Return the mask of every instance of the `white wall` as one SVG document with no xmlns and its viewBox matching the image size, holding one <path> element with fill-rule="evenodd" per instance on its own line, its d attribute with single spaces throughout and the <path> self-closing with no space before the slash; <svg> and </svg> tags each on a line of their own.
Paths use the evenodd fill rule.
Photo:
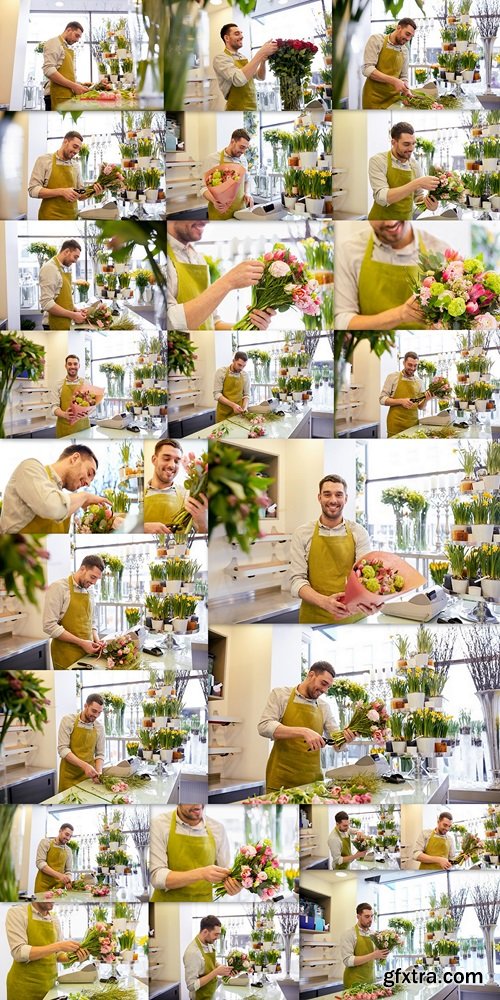
<svg viewBox="0 0 500 1000">
<path fill-rule="evenodd" d="M 367 175 L 367 135 L 370 116 L 365 112 L 345 112 L 334 115 L 333 133 L 334 167 L 348 171 L 334 179 L 334 188 L 342 188 L 347 194 L 335 201 L 335 207 L 340 211 L 356 216 L 366 216 L 369 209 Z"/>
</svg>

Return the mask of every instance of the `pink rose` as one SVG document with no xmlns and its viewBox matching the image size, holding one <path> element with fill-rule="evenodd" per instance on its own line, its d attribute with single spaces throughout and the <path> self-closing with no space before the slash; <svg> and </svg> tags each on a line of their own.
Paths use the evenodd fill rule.
<svg viewBox="0 0 500 1000">
<path fill-rule="evenodd" d="M 272 276 L 277 278 L 281 278 L 290 273 L 290 268 L 288 264 L 281 260 L 274 260 L 269 267 L 269 271 Z"/>
</svg>

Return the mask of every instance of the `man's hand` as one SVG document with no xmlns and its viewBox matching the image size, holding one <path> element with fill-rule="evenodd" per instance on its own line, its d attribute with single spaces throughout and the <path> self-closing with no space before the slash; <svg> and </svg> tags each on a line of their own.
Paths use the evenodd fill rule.
<svg viewBox="0 0 500 1000">
<path fill-rule="evenodd" d="M 355 733 L 348 728 L 347 727 L 343 730 L 343 734 L 346 742 L 348 743 L 352 742 L 355 738 Z"/>
<path fill-rule="evenodd" d="M 81 496 L 81 502 L 80 506 L 84 509 L 92 504 L 96 504 L 100 506 L 111 506 L 109 499 L 98 495 L 86 492 L 78 493 L 79 499 Z"/>
<path fill-rule="evenodd" d="M 415 183 L 416 187 L 421 188 L 428 191 L 432 191 L 436 189 L 439 185 L 439 178 L 432 176 L 427 175 L 416 178 Z"/>
<path fill-rule="evenodd" d="M 143 527 L 144 533 L 161 534 L 171 534 L 171 528 L 161 522 L 145 522 Z"/>
<path fill-rule="evenodd" d="M 75 324 L 81 324 L 85 323 L 86 319 L 86 311 L 75 311 L 71 313 L 70 318 Z"/>
<path fill-rule="evenodd" d="M 81 644 L 82 650 L 88 655 L 94 655 L 100 652 L 102 648 L 102 644 L 91 640 L 83 640 Z"/>
<path fill-rule="evenodd" d="M 346 608 L 341 599 L 345 595 L 342 593 L 341 593 L 331 595 L 322 597 L 322 602 L 321 607 L 326 611 L 335 617 L 340 618 L 349 616 L 350 612 L 346 610 Z"/>
<path fill-rule="evenodd" d="M 251 209 L 254 205 L 254 201 L 253 197 L 249 194 L 245 193 L 244 198 L 245 206 Z"/>
<path fill-rule="evenodd" d="M 196 531 L 201 534 L 206 534 L 208 531 L 208 499 L 205 494 L 200 493 L 196 499 L 189 496 L 187 496 L 184 502 L 185 509 L 191 514 Z"/>
<path fill-rule="evenodd" d="M 224 881 L 224 885 L 225 891 L 227 895 L 233 896 L 239 893 L 242 889 L 242 885 L 235 879 L 231 877 L 227 877 Z"/>
<path fill-rule="evenodd" d="M 428 390 L 426 390 L 425 393 L 425 400 L 428 401 L 433 398 L 432 395 L 432 393 Z"/>
<path fill-rule="evenodd" d="M 78 200 L 78 194 L 76 190 L 72 188 L 68 187 L 58 188 L 58 196 L 69 202 L 74 202 Z"/>
<path fill-rule="evenodd" d="M 104 188 L 97 182 L 95 182 L 93 186 L 93 190 L 95 195 L 100 195 L 104 193 Z"/>
<path fill-rule="evenodd" d="M 72 877 L 70 873 L 64 873 L 61 878 L 60 881 L 66 886 L 70 886 L 72 882 Z"/>
<path fill-rule="evenodd" d="M 209 865 L 201 868 L 196 871 L 199 872 L 200 879 L 215 884 L 219 882 L 223 882 L 229 875 L 230 870 L 221 866 L 213 865 Z"/>
<path fill-rule="evenodd" d="M 82 769 L 86 777 L 93 780 L 98 777 L 98 773 L 94 766 L 86 762 L 82 762 Z"/>
<path fill-rule="evenodd" d="M 424 197 L 424 203 L 427 209 L 434 212 L 439 206 L 439 201 L 431 195 Z"/>
<path fill-rule="evenodd" d="M 400 403 L 401 406 L 406 409 L 413 409 L 417 408 L 417 404 L 411 401 L 411 399 L 405 398 L 401 398 Z"/>
<path fill-rule="evenodd" d="M 449 870 L 452 866 L 451 862 L 446 858 L 439 856 L 434 856 L 434 863 L 438 864 L 441 869 L 445 870 Z"/>
<path fill-rule="evenodd" d="M 70 88 L 75 95 L 84 94 L 89 88 L 89 86 L 80 84 L 76 82 L 71 84 Z"/>
<path fill-rule="evenodd" d="M 424 320 L 424 315 L 419 306 L 415 295 L 411 295 L 407 301 L 399 308 L 399 315 L 398 322 L 407 325 L 410 329 L 412 328 L 410 324 L 413 322 L 419 324 Z"/>
<path fill-rule="evenodd" d="M 367 852 L 367 850 L 362 850 L 364 851 L 357 851 L 355 855 L 355 858 L 363 859 L 365 856 Z"/>
<path fill-rule="evenodd" d="M 304 728 L 300 731 L 302 731 L 303 738 L 308 745 L 310 750 L 319 750 L 325 746 L 325 741 L 321 735 L 315 731 L 308 728 Z"/>
<path fill-rule="evenodd" d="M 399 78 L 393 77 L 392 80 L 392 85 L 397 91 L 405 96 L 412 96 L 412 93 L 405 81 Z"/>
<path fill-rule="evenodd" d="M 232 406 L 233 410 L 235 414 L 239 414 L 243 412 L 243 407 L 237 403 L 233 403 Z"/>
<path fill-rule="evenodd" d="M 263 310 L 254 309 L 250 316 L 251 322 L 261 330 L 267 330 L 270 324 L 272 318 L 276 313 L 276 311 L 268 307 L 267 309 Z"/>
<path fill-rule="evenodd" d="M 242 262 L 233 267 L 225 276 L 230 285 L 231 289 L 237 289 L 252 286 L 258 283 L 264 271 L 264 265 L 262 261 L 250 259 Z"/>
<path fill-rule="evenodd" d="M 89 954 L 83 949 L 81 949 L 81 943 L 73 940 L 63 940 L 58 942 L 57 943 L 57 950 L 62 952 L 71 954 L 80 951 L 85 954 L 85 958 Z"/>
<path fill-rule="evenodd" d="M 218 965 L 215 970 L 217 977 L 233 976 L 235 974 L 233 968 L 227 965 Z"/>
<path fill-rule="evenodd" d="M 278 48 L 277 41 L 271 40 L 267 42 L 260 48 L 259 53 L 263 60 L 267 60 L 270 56 L 276 52 Z"/>
<path fill-rule="evenodd" d="M 372 958 L 375 960 L 386 958 L 389 953 L 389 949 L 376 949 L 370 954 L 370 958 Z"/>
</svg>

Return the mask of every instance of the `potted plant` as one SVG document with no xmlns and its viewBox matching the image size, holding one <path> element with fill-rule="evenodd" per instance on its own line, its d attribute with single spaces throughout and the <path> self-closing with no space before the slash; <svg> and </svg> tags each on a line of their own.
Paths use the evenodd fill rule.
<svg viewBox="0 0 500 1000">
<path fill-rule="evenodd" d="M 425 701 L 424 680 L 424 674 L 421 668 L 410 668 L 405 671 L 407 687 L 407 698 L 409 710 L 413 712 L 418 709 L 422 709 Z"/>
<path fill-rule="evenodd" d="M 37 258 L 39 269 L 41 269 L 44 263 L 57 255 L 57 247 L 42 241 L 34 241 L 25 248 L 27 253 L 35 255 Z"/>
<path fill-rule="evenodd" d="M 480 454 L 477 448 L 473 447 L 470 443 L 465 446 L 459 446 L 457 452 L 463 469 L 464 477 L 459 486 L 460 492 L 468 492 L 472 491 L 475 478 L 475 471 L 480 462 Z"/>
<path fill-rule="evenodd" d="M 153 631 L 159 632 L 163 628 L 164 612 L 164 598 L 155 594 L 146 595 L 145 602 L 146 609 L 149 613 L 151 617 L 151 623 Z"/>
<path fill-rule="evenodd" d="M 267 967 L 267 974 L 275 974 L 278 962 L 280 958 L 280 951 L 272 948 L 265 951 L 265 964 Z"/>
<path fill-rule="evenodd" d="M 481 586 L 483 598 L 492 600 L 496 602 L 500 601 L 500 546 L 496 544 L 484 545 L 479 547 L 479 557 L 481 576 Z"/>
<path fill-rule="evenodd" d="M 486 474 L 481 476 L 484 489 L 492 492 L 500 488 L 500 442 L 496 441 L 487 441 L 485 464 Z"/>
<path fill-rule="evenodd" d="M 393 752 L 398 755 L 402 755 L 406 750 L 406 741 L 403 737 L 404 714 L 400 712 L 396 712 L 391 715 L 390 720 L 391 739 Z"/>
<path fill-rule="evenodd" d="M 473 544 L 478 545 L 484 543 L 491 543 L 495 524 L 492 517 L 498 504 L 493 501 L 492 495 L 486 492 L 475 493 L 470 504 L 470 510 L 472 522 L 472 531 L 471 540 Z"/>
<path fill-rule="evenodd" d="M 144 175 L 146 187 L 146 201 L 150 203 L 154 203 L 158 201 L 159 190 L 160 188 L 161 172 L 158 168 L 150 167 L 144 170 Z"/>
<path fill-rule="evenodd" d="M 387 679 L 392 694 L 391 707 L 393 709 L 399 709 L 404 707 L 407 694 L 407 682 L 405 678 L 395 677 Z"/>
<path fill-rule="evenodd" d="M 145 760 L 151 760 L 153 751 L 152 729 L 147 728 L 145 729 L 140 729 L 138 734 L 142 749 L 142 755 Z"/>
<path fill-rule="evenodd" d="M 399 657 L 396 664 L 397 668 L 400 669 L 406 666 L 407 664 L 410 653 L 410 638 L 401 634 L 397 634 L 391 637 L 398 651 Z"/>
<path fill-rule="evenodd" d="M 155 703 L 146 701 L 142 703 L 143 721 L 143 728 L 153 728 L 155 713 Z"/>
<path fill-rule="evenodd" d="M 415 661 L 418 666 L 425 667 L 431 662 L 434 642 L 432 632 L 423 625 L 420 625 L 417 631 L 417 647 L 415 655 Z"/>
<path fill-rule="evenodd" d="M 464 546 L 454 543 L 448 543 L 444 546 L 445 552 L 450 564 L 452 589 L 454 593 L 467 593 L 468 583 L 466 573 L 465 554 L 465 550 Z"/>
<path fill-rule="evenodd" d="M 315 217 L 322 216 L 324 211 L 325 197 L 331 193 L 332 183 L 332 176 L 330 171 L 314 169 L 305 169 L 303 172 L 303 177 L 306 199 L 306 209 L 309 214 Z"/>
</svg>

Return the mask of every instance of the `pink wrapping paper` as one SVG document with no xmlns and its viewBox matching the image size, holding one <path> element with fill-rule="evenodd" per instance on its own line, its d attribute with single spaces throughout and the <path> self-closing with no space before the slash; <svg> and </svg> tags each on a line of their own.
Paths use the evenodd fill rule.
<svg viewBox="0 0 500 1000">
<path fill-rule="evenodd" d="M 376 559 L 382 561 L 386 568 L 395 570 L 405 579 L 402 589 L 392 594 L 380 594 L 372 593 L 365 588 L 355 572 L 358 564 L 357 562 L 347 579 L 342 600 L 350 614 L 361 611 L 369 614 L 383 605 L 386 601 L 391 600 L 425 583 L 426 579 L 423 575 L 403 559 L 396 554 L 382 551 L 371 551 L 361 558 L 369 561 Z"/>
<path fill-rule="evenodd" d="M 208 184 L 207 179 L 217 167 L 213 167 L 204 174 L 204 182 L 208 190 L 215 200 L 213 205 L 221 214 L 227 211 L 235 198 L 242 179 L 245 173 L 245 168 L 242 164 L 232 163 L 224 163 L 220 165 L 220 169 L 229 169 L 238 173 L 238 180 L 236 181 L 230 179 L 216 186 L 212 186 Z"/>
</svg>

